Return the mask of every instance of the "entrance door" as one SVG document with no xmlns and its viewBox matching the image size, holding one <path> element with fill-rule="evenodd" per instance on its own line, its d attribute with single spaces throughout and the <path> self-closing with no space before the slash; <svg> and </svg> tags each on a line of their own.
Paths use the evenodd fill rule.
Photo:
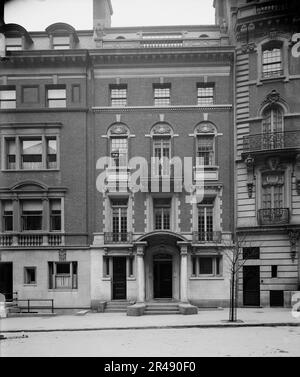
<svg viewBox="0 0 300 377">
<path fill-rule="evenodd" d="M 173 297 L 173 280 L 172 282 L 173 269 L 172 256 L 168 255 L 158 255 L 154 257 L 153 265 L 154 273 L 154 298 L 158 299 L 160 298 L 164 298 L 168 299 Z"/>
<path fill-rule="evenodd" d="M 127 295 L 126 294 L 127 289 L 126 286 L 126 257 L 116 257 L 114 258 L 113 259 L 113 300 L 126 300 Z"/>
<path fill-rule="evenodd" d="M 258 266 L 244 266 L 243 269 L 243 302 L 244 306 L 260 306 L 260 267 Z"/>
<path fill-rule="evenodd" d="M 11 263 L 4 263 L 0 262 L 0 293 L 4 294 L 7 300 L 9 301 L 13 299 L 13 264 Z"/>
</svg>

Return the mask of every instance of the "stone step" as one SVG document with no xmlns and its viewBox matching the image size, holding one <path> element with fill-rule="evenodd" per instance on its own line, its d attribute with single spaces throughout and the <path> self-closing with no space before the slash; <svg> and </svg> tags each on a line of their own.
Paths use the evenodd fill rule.
<svg viewBox="0 0 300 377">
<path fill-rule="evenodd" d="M 145 315 L 175 315 L 180 314 L 179 310 L 175 311 L 150 311 L 150 312 L 146 310 L 144 314 Z"/>
</svg>

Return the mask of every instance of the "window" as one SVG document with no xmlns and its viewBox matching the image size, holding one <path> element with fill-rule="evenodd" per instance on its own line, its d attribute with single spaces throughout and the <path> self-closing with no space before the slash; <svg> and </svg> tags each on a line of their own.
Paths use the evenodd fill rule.
<svg viewBox="0 0 300 377">
<path fill-rule="evenodd" d="M 263 132 L 262 141 L 262 148 L 266 150 L 277 149 L 284 148 L 284 133 L 283 135 L 284 127 L 284 116 L 282 108 L 278 106 L 274 105 L 267 108 L 263 113 L 262 132 Z"/>
<path fill-rule="evenodd" d="M 127 85 L 122 85 L 114 86 L 116 85 L 111 85 L 110 88 L 111 102 L 111 106 L 114 107 L 122 107 L 127 106 Z"/>
<path fill-rule="evenodd" d="M 3 228 L 4 232 L 12 232 L 13 230 L 13 206 L 11 201 L 5 201 L 2 203 L 3 209 Z"/>
<path fill-rule="evenodd" d="M 41 231 L 42 229 L 43 209 L 42 205 L 42 201 L 38 200 L 24 200 L 21 205 L 22 209 L 22 231 Z"/>
<path fill-rule="evenodd" d="M 22 43 L 22 39 L 20 38 L 6 38 L 5 42 L 6 44 L 6 51 L 19 51 L 23 49 Z"/>
<path fill-rule="evenodd" d="M 282 60 L 282 44 L 279 42 L 272 42 L 263 46 L 262 55 L 262 74 L 263 78 L 270 78 L 277 77 L 281 75 L 283 75 Z"/>
<path fill-rule="evenodd" d="M 220 256 L 193 256 L 192 259 L 192 276 L 194 277 L 198 277 L 205 276 L 214 277 L 221 276 L 222 274 L 222 257 Z"/>
<path fill-rule="evenodd" d="M 78 289 L 78 267 L 77 262 L 48 262 L 49 276 L 49 289 Z"/>
<path fill-rule="evenodd" d="M 57 167 L 57 139 L 54 137 L 50 137 L 46 139 L 47 145 L 47 169 L 56 169 Z"/>
<path fill-rule="evenodd" d="M 53 49 L 57 50 L 70 49 L 70 36 L 53 36 L 53 41 L 52 43 Z"/>
<path fill-rule="evenodd" d="M 169 198 L 156 198 L 158 199 L 154 199 L 154 208 L 155 230 L 170 230 L 171 226 L 171 217 L 170 219 L 171 211 L 171 199 Z"/>
<path fill-rule="evenodd" d="M 50 200 L 50 231 L 53 232 L 58 232 L 62 231 L 62 223 L 61 204 L 61 200 L 59 199 L 57 200 Z"/>
<path fill-rule="evenodd" d="M 66 88 L 64 87 L 59 87 L 55 88 L 52 88 L 47 90 L 47 99 L 48 107 L 51 108 L 62 108 L 66 107 Z"/>
<path fill-rule="evenodd" d="M 198 135 L 197 138 L 197 155 L 196 162 L 197 166 L 211 166 L 215 164 L 215 136 L 213 135 Z"/>
<path fill-rule="evenodd" d="M 204 241 L 209 242 L 214 240 L 214 234 L 213 229 L 214 223 L 213 219 L 214 203 L 214 199 L 204 199 L 201 204 L 198 205 L 198 240 L 201 241 L 206 242 Z"/>
<path fill-rule="evenodd" d="M 128 270 L 129 268 L 128 275 L 129 277 L 133 277 L 134 275 L 134 257 L 132 256 L 131 255 L 128 259 Z"/>
<path fill-rule="evenodd" d="M 199 83 L 197 86 L 197 101 L 198 105 L 202 105 L 202 106 L 206 105 L 210 105 L 214 104 L 214 97 L 215 87 L 214 83 Z"/>
<path fill-rule="evenodd" d="M 263 178 L 262 200 L 262 204 L 264 209 L 271 209 L 273 208 L 278 209 L 283 208 L 283 197 L 284 193 L 283 176 L 281 175 L 277 176 L 273 174 L 269 175 L 264 175 Z M 273 181 L 277 179 L 280 181 Z"/>
<path fill-rule="evenodd" d="M 273 265 L 272 267 L 271 265 L 271 277 L 273 278 L 277 278 L 278 276 L 278 267 L 277 265 Z"/>
<path fill-rule="evenodd" d="M 25 267 L 24 270 L 24 284 L 27 285 L 35 285 L 36 283 L 36 267 Z"/>
<path fill-rule="evenodd" d="M 260 259 L 260 248 L 258 247 L 244 247 L 243 250 L 243 258 L 244 260 L 255 259 Z"/>
<path fill-rule="evenodd" d="M 42 141 L 41 137 L 36 139 L 27 139 L 21 140 L 21 163 L 22 169 L 31 170 L 41 169 L 43 167 L 42 164 Z"/>
<path fill-rule="evenodd" d="M 171 104 L 171 85 L 169 84 L 156 84 L 153 86 L 154 90 L 154 106 L 167 106 Z"/>
<path fill-rule="evenodd" d="M 170 175 L 170 171 L 171 149 L 171 139 L 168 137 L 159 138 L 154 136 L 153 140 L 154 169 L 154 175 L 157 176 L 168 176 Z"/>
<path fill-rule="evenodd" d="M 14 89 L 9 89 L 7 90 L 0 90 L 0 109 L 15 109 L 16 107 L 16 90 Z"/>
<path fill-rule="evenodd" d="M 110 277 L 110 259 L 112 258 L 107 257 L 103 257 L 103 268 L 104 274 L 102 274 L 106 277 Z"/>
<path fill-rule="evenodd" d="M 15 139 L 6 139 L 6 167 L 8 170 L 12 170 L 16 169 L 16 144 Z"/>
<path fill-rule="evenodd" d="M 14 170 L 18 169 L 29 170 L 54 169 L 58 168 L 57 160 L 58 152 L 58 146 L 57 137 L 53 136 L 49 137 L 43 136 L 41 137 L 34 137 L 30 138 L 26 137 L 9 138 L 5 138 L 5 154 L 6 160 L 4 167 L 9 170 Z M 17 156 L 17 150 L 19 151 Z"/>
<path fill-rule="evenodd" d="M 112 207 L 112 226 L 113 238 L 113 242 L 122 242 L 122 241 L 126 242 L 127 240 L 127 226 L 128 204 L 128 200 L 129 199 L 126 198 L 122 199 L 113 199 L 111 203 Z"/>
<path fill-rule="evenodd" d="M 111 137 L 111 156 L 113 164 L 113 166 L 117 168 L 122 167 L 127 167 L 128 161 L 128 138 L 126 137 L 120 137 L 122 138 L 115 137 Z"/>
</svg>

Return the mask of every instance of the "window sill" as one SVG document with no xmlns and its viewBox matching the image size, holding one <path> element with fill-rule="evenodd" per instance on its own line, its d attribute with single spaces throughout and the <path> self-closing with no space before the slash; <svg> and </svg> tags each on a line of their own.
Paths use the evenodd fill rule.
<svg viewBox="0 0 300 377">
<path fill-rule="evenodd" d="M 113 279 L 110 277 L 104 277 L 103 276 L 102 281 L 110 281 Z"/>
<path fill-rule="evenodd" d="M 283 81 L 287 80 L 287 77 L 285 75 L 281 75 L 279 76 L 267 78 L 261 77 L 259 81 L 258 85 L 261 85 L 265 83 L 277 81 Z"/>
<path fill-rule="evenodd" d="M 31 287 L 37 287 L 37 283 L 33 283 L 35 284 L 26 284 L 22 285 L 26 288 Z"/>
<path fill-rule="evenodd" d="M 189 278 L 191 279 L 189 280 L 204 280 L 215 281 L 213 280 L 217 281 L 221 281 L 225 280 L 223 276 L 206 276 L 200 277 L 200 276 L 198 277 L 194 276 Z"/>
<path fill-rule="evenodd" d="M 127 277 L 127 281 L 136 281 L 136 278 L 134 277 Z"/>
</svg>

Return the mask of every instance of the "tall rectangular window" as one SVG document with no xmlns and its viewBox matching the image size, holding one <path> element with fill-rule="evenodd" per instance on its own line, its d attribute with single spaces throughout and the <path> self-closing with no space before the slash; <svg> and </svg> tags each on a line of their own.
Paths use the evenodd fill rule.
<svg viewBox="0 0 300 377">
<path fill-rule="evenodd" d="M 158 199 L 154 199 L 154 210 L 155 230 L 170 230 L 171 226 L 171 199 L 169 198 L 156 198 Z"/>
<path fill-rule="evenodd" d="M 43 169 L 42 168 L 43 166 L 42 161 L 43 147 L 42 142 L 42 138 L 37 138 L 35 139 L 25 139 L 21 140 L 21 157 L 22 169 L 31 170 Z"/>
<path fill-rule="evenodd" d="M 153 86 L 154 92 L 154 106 L 169 106 L 171 103 L 171 85 L 169 84 L 156 84 Z"/>
<path fill-rule="evenodd" d="M 2 203 L 3 209 L 3 228 L 4 232 L 12 232 L 13 230 L 13 205 L 11 201 L 5 201 Z"/>
<path fill-rule="evenodd" d="M 50 137 L 46 139 L 47 149 L 47 168 L 50 169 L 56 169 L 57 167 L 57 138 L 55 137 Z"/>
<path fill-rule="evenodd" d="M 110 88 L 111 102 L 111 106 L 114 107 L 123 107 L 127 106 L 127 85 L 111 85 Z"/>
<path fill-rule="evenodd" d="M 14 89 L 10 89 L 8 90 L 0 90 L 0 109 L 15 109 L 16 107 L 16 90 Z"/>
<path fill-rule="evenodd" d="M 51 108 L 65 108 L 66 106 L 66 88 L 62 87 L 58 87 L 56 88 L 52 88 L 47 90 L 47 99 L 48 107 Z"/>
<path fill-rule="evenodd" d="M 199 135 L 197 138 L 197 156 L 196 160 L 197 166 L 211 166 L 215 164 L 215 136 L 213 135 Z"/>
<path fill-rule="evenodd" d="M 38 200 L 25 200 L 23 201 L 22 202 L 22 231 L 41 231 L 42 229 L 43 209 L 42 205 L 42 201 Z"/>
<path fill-rule="evenodd" d="M 270 78 L 279 76 L 283 74 L 282 67 L 282 55 L 281 46 L 278 45 L 276 46 L 272 44 L 263 47 L 263 61 L 262 66 L 263 64 L 262 70 L 263 78 Z"/>
<path fill-rule="evenodd" d="M 118 168 L 122 168 L 127 167 L 128 163 L 128 138 L 126 137 L 112 137 L 111 140 L 111 156 L 113 164 L 114 167 Z"/>
<path fill-rule="evenodd" d="M 50 202 L 50 231 L 53 232 L 58 232 L 62 231 L 62 219 L 61 204 L 61 200 L 59 199 L 52 199 Z"/>
<path fill-rule="evenodd" d="M 214 240 L 213 231 L 214 223 L 213 219 L 214 203 L 214 199 L 207 199 L 203 201 L 202 202 L 202 203 L 198 205 L 198 233 L 199 241 L 204 241 L 209 242 Z"/>
<path fill-rule="evenodd" d="M 122 242 L 122 241 L 126 242 L 128 237 L 127 232 L 127 227 L 128 205 L 128 199 L 126 198 L 121 198 L 119 199 L 113 199 L 111 203 L 112 207 L 112 224 L 113 242 Z"/>
<path fill-rule="evenodd" d="M 215 87 L 214 83 L 201 83 L 197 84 L 197 101 L 198 105 L 202 105 L 202 106 L 215 104 L 214 103 L 215 91 Z"/>
<path fill-rule="evenodd" d="M 6 152 L 6 167 L 8 170 L 12 170 L 16 169 L 16 140 L 14 139 L 7 139 L 5 140 Z"/>
<path fill-rule="evenodd" d="M 154 175 L 157 176 L 168 176 L 170 175 L 170 171 L 171 149 L 171 139 L 168 137 L 159 138 L 155 137 L 153 140 L 154 170 Z"/>
</svg>

